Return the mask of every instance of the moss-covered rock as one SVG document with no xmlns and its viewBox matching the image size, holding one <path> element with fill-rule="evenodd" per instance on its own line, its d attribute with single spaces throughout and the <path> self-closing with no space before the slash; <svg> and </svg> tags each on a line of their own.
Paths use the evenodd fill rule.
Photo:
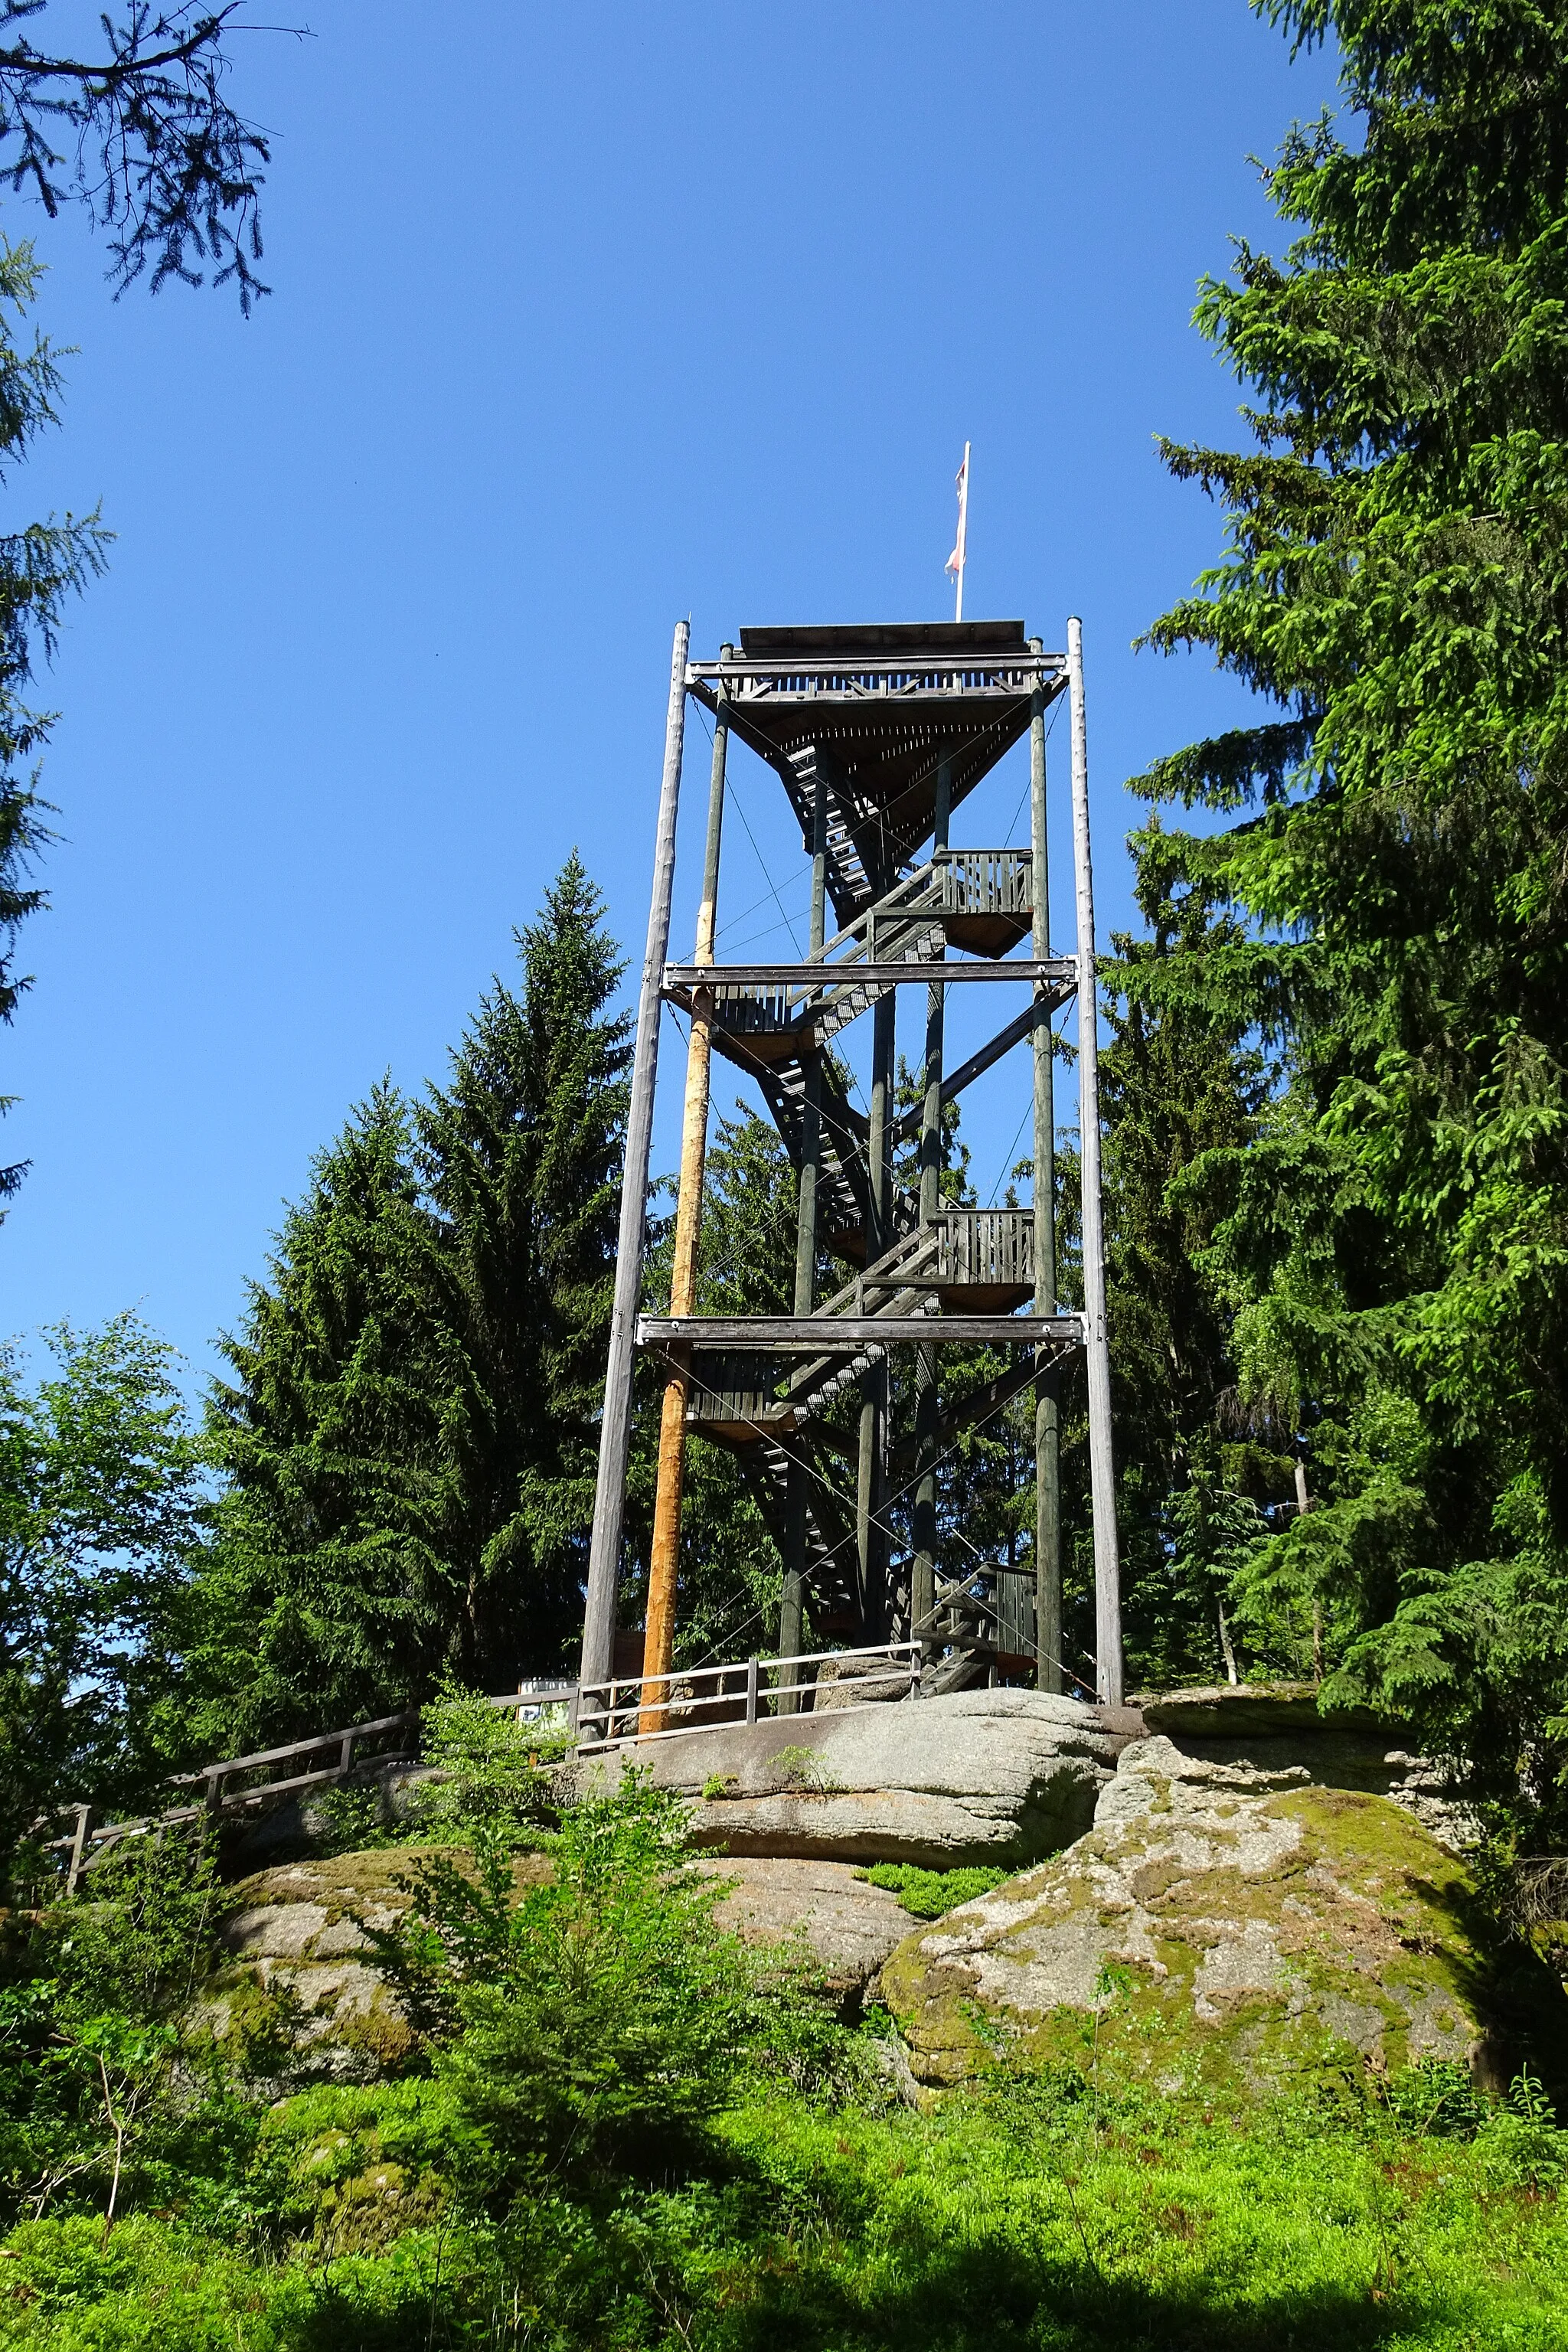
<svg viewBox="0 0 1568 2352">
<path fill-rule="evenodd" d="M 343 2081 L 369 2076 L 398 2062 L 410 2046 L 411 2035 L 389 1986 L 366 1959 L 363 1924 L 380 1930 L 392 1926 L 409 1902 L 403 1882 L 439 1851 L 461 1865 L 469 1859 L 463 1850 L 409 1844 L 285 1864 L 258 1872 L 233 1889 L 234 1906 L 222 1929 L 217 1967 L 208 1980 L 195 2021 L 221 2042 L 250 2034 L 263 2008 L 270 2019 L 287 2012 L 296 2067 Z M 550 1874 L 545 1855 L 520 1856 L 512 1871 L 518 1890 Z"/>
<path fill-rule="evenodd" d="M 1237 2094 L 1353 2059 L 1391 2069 L 1428 2057 L 1465 2061 L 1485 2077 L 1507 2073 L 1527 2050 L 1542 2072 L 1561 2074 L 1568 2006 L 1544 1970 L 1500 1962 L 1488 1943 L 1467 1866 L 1400 1807 L 1381 1797 L 1313 1784 L 1300 1767 L 1277 1770 L 1192 1759 L 1162 1736 L 1130 1746 L 1100 1801 L 1094 1829 L 1061 1855 L 948 1915 L 937 1927 L 905 1939 L 882 1970 L 882 1992 L 909 2042 L 915 2075 L 930 2084 L 961 2080 L 1001 2043 L 1020 2047 L 1041 2060 L 1109 2069 L 1168 2093 Z"/>
</svg>

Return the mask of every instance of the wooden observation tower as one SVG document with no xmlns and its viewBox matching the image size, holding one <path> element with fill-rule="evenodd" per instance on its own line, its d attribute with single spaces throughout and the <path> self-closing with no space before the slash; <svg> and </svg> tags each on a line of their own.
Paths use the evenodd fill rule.
<svg viewBox="0 0 1568 2352">
<path fill-rule="evenodd" d="M 639 1005 L 616 1293 L 584 1634 L 583 1682 L 601 1685 L 611 1674 L 635 1349 L 657 1350 L 666 1375 L 643 1673 L 669 1672 L 685 1445 L 691 1436 L 733 1449 L 777 1536 L 784 1563 L 779 1654 L 794 1657 L 805 1644 L 919 1643 L 927 1692 L 1001 1672 L 1063 1687 L 1058 1402 L 1064 1369 L 1081 1350 L 1088 1376 L 1096 1582 L 1097 1697 L 1121 1706 L 1121 1666 L 1100 1211 L 1093 929 L 1080 629 L 1069 621 L 1066 653 L 1050 653 L 1016 621 L 746 630 L 713 661 L 690 661 L 686 625 L 676 631 L 647 949 Z M 712 1054 L 755 1082 L 797 1171 L 799 1220 L 792 1314 L 721 1318 L 694 1313 Z M 713 960 L 730 739 L 765 761 L 785 793 L 810 868 L 810 945 L 802 962 L 721 963 Z M 939 1466 L 959 1434 L 1030 1389 L 1035 1396 L 1036 1538 L 1026 1565 L 989 1559 L 945 1573 L 938 1523 Z M 1032 1095 L 1035 1184 L 1031 1207 L 955 1208 L 942 1192 L 942 1108 L 1005 1057 Z M 684 1007 L 690 1023 L 670 1312 L 637 1315 L 661 1003 Z M 1084 1310 L 1066 1312 L 1056 1299 L 1052 1017 L 1079 997 Z M 712 714 L 714 744 L 695 961 L 667 962 L 686 699 Z M 1061 694 L 1069 700 L 1076 953 L 1055 950 L 1048 924 L 1047 711 Z M 952 820 L 1010 748 L 1029 738 L 1029 847 L 955 846 Z M 1025 1003 L 956 1068 L 943 1054 L 949 992 L 979 985 L 1001 1006 L 1016 992 Z M 943 1374 L 943 1349 L 954 1342 L 1006 1349 L 1010 1368 L 963 1394 Z M 869 1084 L 860 1107 L 852 1100 L 844 1033 L 869 1016 Z M 912 1356 L 912 1428 L 892 1426 L 890 1366 L 897 1350 Z M 924 1067 L 919 1100 L 900 1113 L 895 1099 L 900 1011 L 907 1059 Z M 840 1263 L 837 1288 L 818 1282 L 825 1255 Z M 643 1729 L 659 1728 L 660 1709 L 644 1695 Z"/>
</svg>

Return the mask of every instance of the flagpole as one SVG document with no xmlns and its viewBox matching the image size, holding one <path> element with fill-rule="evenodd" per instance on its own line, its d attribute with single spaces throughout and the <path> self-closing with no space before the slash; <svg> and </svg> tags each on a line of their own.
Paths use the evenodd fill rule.
<svg viewBox="0 0 1568 2352">
<path fill-rule="evenodd" d="M 966 562 L 967 511 L 971 445 L 966 440 L 963 462 L 957 478 L 959 499 L 959 515 L 956 542 L 947 567 L 955 576 L 955 622 L 963 622 L 963 578 Z"/>
</svg>

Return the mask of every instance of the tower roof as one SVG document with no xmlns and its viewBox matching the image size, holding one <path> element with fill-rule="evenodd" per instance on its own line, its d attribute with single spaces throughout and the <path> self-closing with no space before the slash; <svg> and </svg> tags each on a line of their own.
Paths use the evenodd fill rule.
<svg viewBox="0 0 1568 2352">
<path fill-rule="evenodd" d="M 1066 684 L 1065 656 L 1031 650 L 1022 621 L 979 621 L 743 628 L 739 654 L 688 667 L 690 688 L 716 713 L 722 687 L 724 716 L 735 733 L 780 773 L 809 849 L 816 770 L 827 775 L 831 837 L 829 885 L 841 922 L 887 888 L 932 833 L 938 766 L 949 762 L 952 807 L 958 804 L 1028 728 L 1033 693 L 1043 685 L 1048 700 Z"/>
</svg>

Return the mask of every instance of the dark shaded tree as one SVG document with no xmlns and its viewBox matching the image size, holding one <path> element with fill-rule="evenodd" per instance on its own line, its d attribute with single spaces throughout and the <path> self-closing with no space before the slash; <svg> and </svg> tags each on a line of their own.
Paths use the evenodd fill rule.
<svg viewBox="0 0 1568 2352">
<path fill-rule="evenodd" d="M 431 1089 L 416 1113 L 421 1169 L 436 1219 L 438 1310 L 460 1368 L 447 1433 L 454 1472 L 445 1543 L 462 1591 L 461 1670 L 471 1679 L 563 1665 L 578 1633 L 593 1511 L 616 1238 L 630 1055 L 628 1018 L 610 1010 L 624 964 L 604 925 L 601 898 L 574 851 L 548 892 L 538 920 L 516 935 L 524 971 L 517 993 L 497 981 L 453 1059 L 447 1086 Z"/>
<path fill-rule="evenodd" d="M 215 286 L 234 282 L 245 312 L 266 289 L 253 274 L 262 252 L 258 204 L 269 144 L 259 128 L 237 112 L 225 93 L 235 35 L 247 30 L 277 33 L 292 28 L 251 24 L 243 0 L 213 6 L 129 0 L 119 18 L 106 10 L 98 18 L 97 55 L 77 56 L 37 45 L 25 28 L 47 16 L 51 0 L 0 0 L 0 178 L 37 199 L 52 217 L 68 203 L 79 203 L 108 236 L 111 281 L 119 292 L 150 269 L 153 291 L 172 276 L 195 287 L 211 268 Z"/>
<path fill-rule="evenodd" d="M 1255 1137 L 1270 1076 L 1262 1053 L 1241 1031 L 1226 980 L 1230 960 L 1247 945 L 1244 926 L 1180 880 L 1180 855 L 1155 824 L 1137 840 L 1137 898 L 1147 927 L 1142 936 L 1115 935 L 1114 960 L 1103 966 L 1110 1034 L 1101 1062 L 1108 1290 L 1126 1639 L 1131 1672 L 1146 1685 L 1225 1672 L 1219 1619 L 1237 1566 L 1268 1531 L 1270 1507 L 1292 1502 L 1292 1476 L 1263 1414 L 1250 1413 L 1238 1398 L 1231 1335 L 1237 1300 L 1213 1245 L 1221 1210 L 1207 1178 L 1213 1156 L 1246 1151 Z"/>
<path fill-rule="evenodd" d="M 495 982 L 452 1060 L 448 1082 L 414 1107 L 384 1084 L 316 1163 L 309 1199 L 286 1220 L 267 1283 L 253 1285 L 246 1324 L 224 1346 L 236 1377 L 214 1391 L 214 1447 L 230 1483 L 187 1607 L 184 1640 L 193 1695 L 170 1703 L 183 1741 L 232 1738 L 237 1712 L 248 1737 L 376 1714 L 429 1693 L 449 1673 L 487 1689 L 568 1664 L 577 1637 L 593 1507 L 627 1087 L 626 1020 L 609 1009 L 621 968 L 594 887 L 574 855 L 549 890 L 538 921 L 518 934 L 521 985 Z"/>
<path fill-rule="evenodd" d="M 1151 796 L 1206 809 L 1218 830 L 1171 836 L 1171 864 L 1247 929 L 1226 971 L 1231 1018 L 1281 1054 L 1287 1080 L 1247 1150 L 1231 1150 L 1220 1240 L 1239 1301 L 1233 1335 L 1242 1393 L 1309 1457 L 1316 1508 L 1255 1558 L 1246 1586 L 1257 1625 L 1315 1610 L 1325 1622 L 1337 1687 L 1405 1709 L 1510 1802 L 1524 1773 L 1540 1835 L 1563 1803 L 1568 1701 L 1568 1462 L 1560 1437 L 1568 1403 L 1568 16 L 1534 0 L 1266 0 L 1299 45 L 1333 36 L 1360 136 L 1343 140 L 1328 120 L 1290 134 L 1268 187 L 1295 239 L 1280 261 L 1242 246 L 1232 278 L 1205 287 L 1197 321 L 1250 391 L 1254 451 L 1167 448 L 1172 470 L 1215 496 L 1226 516 L 1228 554 L 1151 633 L 1157 646 L 1200 646 L 1276 705 L 1274 716 L 1172 755 L 1144 781 Z M 1180 988 L 1194 961 L 1174 948 L 1165 985 Z"/>
<path fill-rule="evenodd" d="M 167 1744 L 235 1753 L 235 1745 L 375 1714 L 430 1690 L 453 1652 L 462 1582 L 446 1543 L 454 1475 L 448 1446 L 455 1349 L 437 1312 L 430 1276 L 435 1243 L 415 1160 L 409 1107 L 389 1084 L 374 1090 L 314 1164 L 309 1194 L 286 1218 L 266 1283 L 252 1283 L 244 1323 L 220 1343 L 234 1375 L 215 1387 L 208 1417 L 214 1454 L 229 1484 L 218 1506 L 216 1536 L 182 1611 L 187 1679 L 170 1700 Z"/>
</svg>

